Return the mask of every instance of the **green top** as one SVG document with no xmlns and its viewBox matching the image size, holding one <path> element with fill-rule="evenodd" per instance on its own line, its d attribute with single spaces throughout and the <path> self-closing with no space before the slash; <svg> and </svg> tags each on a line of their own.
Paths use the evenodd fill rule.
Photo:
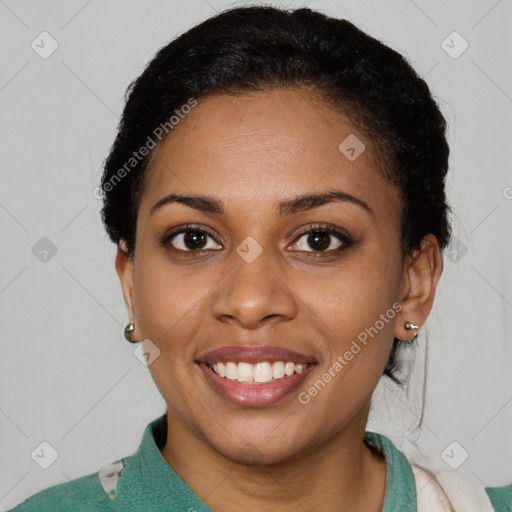
<svg viewBox="0 0 512 512">
<path fill-rule="evenodd" d="M 167 435 L 167 423 L 165 414 L 149 423 L 146 428 L 140 446 L 134 454 L 104 467 L 99 472 L 47 488 L 35 494 L 13 509 L 12 512 L 96 512 L 109 512 L 113 511 L 134 512 L 150 511 L 155 512 L 212 512 L 174 471 L 163 458 L 158 447 L 164 446 Z M 414 477 L 411 468 L 404 454 L 396 448 L 388 438 L 381 434 L 365 431 L 365 441 L 383 452 L 386 458 L 387 470 L 385 496 L 382 512 L 417 512 Z M 511 512 L 512 508 L 512 485 L 497 487 L 489 487 L 485 489 L 496 512 Z"/>
</svg>

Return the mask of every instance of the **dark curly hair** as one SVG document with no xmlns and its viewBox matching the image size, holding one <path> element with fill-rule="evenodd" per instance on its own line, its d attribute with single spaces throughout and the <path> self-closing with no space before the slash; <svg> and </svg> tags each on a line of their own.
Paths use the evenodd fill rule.
<svg viewBox="0 0 512 512">
<path fill-rule="evenodd" d="M 446 139 L 446 123 L 424 80 L 418 75 L 404 57 L 346 20 L 332 18 L 307 8 L 288 10 L 265 6 L 251 6 L 226 10 L 190 29 L 159 50 L 140 76 L 130 84 L 126 92 L 126 102 L 116 139 L 105 162 L 100 190 L 104 201 L 101 216 L 110 239 L 117 244 L 123 239 L 132 260 L 135 253 L 136 224 L 145 173 L 159 127 L 170 126 L 169 119 L 180 114 L 190 102 L 214 93 L 241 94 L 247 91 L 260 91 L 289 87 L 307 87 L 313 89 L 350 119 L 373 143 L 381 158 L 381 171 L 391 185 L 397 189 L 401 202 L 401 245 L 403 257 L 417 249 L 425 235 L 434 234 L 441 250 L 447 246 L 450 237 L 449 210 L 445 195 L 445 178 L 448 168 L 449 148 Z M 394 374 L 401 368 L 397 356 L 401 341 L 395 338 L 384 373 L 398 384 L 403 384 Z"/>
</svg>

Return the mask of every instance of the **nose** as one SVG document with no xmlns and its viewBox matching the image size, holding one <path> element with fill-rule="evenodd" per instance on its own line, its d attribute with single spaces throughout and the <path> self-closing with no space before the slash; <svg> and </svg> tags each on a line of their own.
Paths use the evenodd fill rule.
<svg viewBox="0 0 512 512">
<path fill-rule="evenodd" d="M 216 319 L 225 323 L 237 324 L 246 329 L 254 330 L 269 324 L 292 319 L 298 314 L 298 300 L 286 278 L 285 272 L 276 264 L 272 264 L 270 251 L 263 250 L 260 256 L 254 261 L 248 262 L 235 253 L 233 257 L 234 261 L 232 267 L 220 284 L 212 299 L 213 313 Z"/>
</svg>

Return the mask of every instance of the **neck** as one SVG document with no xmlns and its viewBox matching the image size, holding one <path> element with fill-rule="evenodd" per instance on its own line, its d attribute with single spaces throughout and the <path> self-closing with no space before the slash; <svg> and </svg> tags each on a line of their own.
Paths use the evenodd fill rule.
<svg viewBox="0 0 512 512">
<path fill-rule="evenodd" d="M 386 463 L 384 458 L 374 453 L 363 442 L 369 404 L 363 414 L 334 437 L 297 458 L 276 464 L 258 465 L 239 464 L 224 457 L 203 440 L 199 439 L 183 426 L 179 420 L 168 411 L 168 439 L 161 452 L 166 461 L 199 498 L 213 510 L 232 512 L 241 510 L 287 512 L 299 510 L 321 510 L 325 512 L 380 512 L 384 499 L 386 476 Z"/>
</svg>

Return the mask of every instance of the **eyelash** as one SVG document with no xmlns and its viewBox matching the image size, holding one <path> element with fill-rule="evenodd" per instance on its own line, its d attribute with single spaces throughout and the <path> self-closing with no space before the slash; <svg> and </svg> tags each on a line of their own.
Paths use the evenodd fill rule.
<svg viewBox="0 0 512 512">
<path fill-rule="evenodd" d="M 338 239 L 342 244 L 339 248 L 322 251 L 304 251 L 319 255 L 324 255 L 322 254 L 331 255 L 337 253 L 339 253 L 353 245 L 353 241 L 348 234 L 344 231 L 331 224 L 325 224 L 321 223 L 319 224 L 315 224 L 301 229 L 295 238 L 294 243 L 307 234 L 316 233 L 331 235 Z"/>
<path fill-rule="evenodd" d="M 295 243 L 302 237 L 307 234 L 316 233 L 321 233 L 331 235 L 337 238 L 342 244 L 339 248 L 322 251 L 296 251 L 315 254 L 320 256 L 324 254 L 331 256 L 348 248 L 353 245 L 353 241 L 348 234 L 344 231 L 331 224 L 319 223 L 301 229 L 295 238 L 293 243 Z M 210 231 L 199 225 L 193 224 L 186 224 L 184 227 L 177 228 L 164 236 L 161 241 L 162 246 L 176 252 L 192 256 L 205 251 L 211 251 L 211 249 L 187 250 L 177 249 L 171 245 L 171 241 L 178 235 L 192 231 L 206 234 L 215 240 L 214 236 Z"/>
</svg>

